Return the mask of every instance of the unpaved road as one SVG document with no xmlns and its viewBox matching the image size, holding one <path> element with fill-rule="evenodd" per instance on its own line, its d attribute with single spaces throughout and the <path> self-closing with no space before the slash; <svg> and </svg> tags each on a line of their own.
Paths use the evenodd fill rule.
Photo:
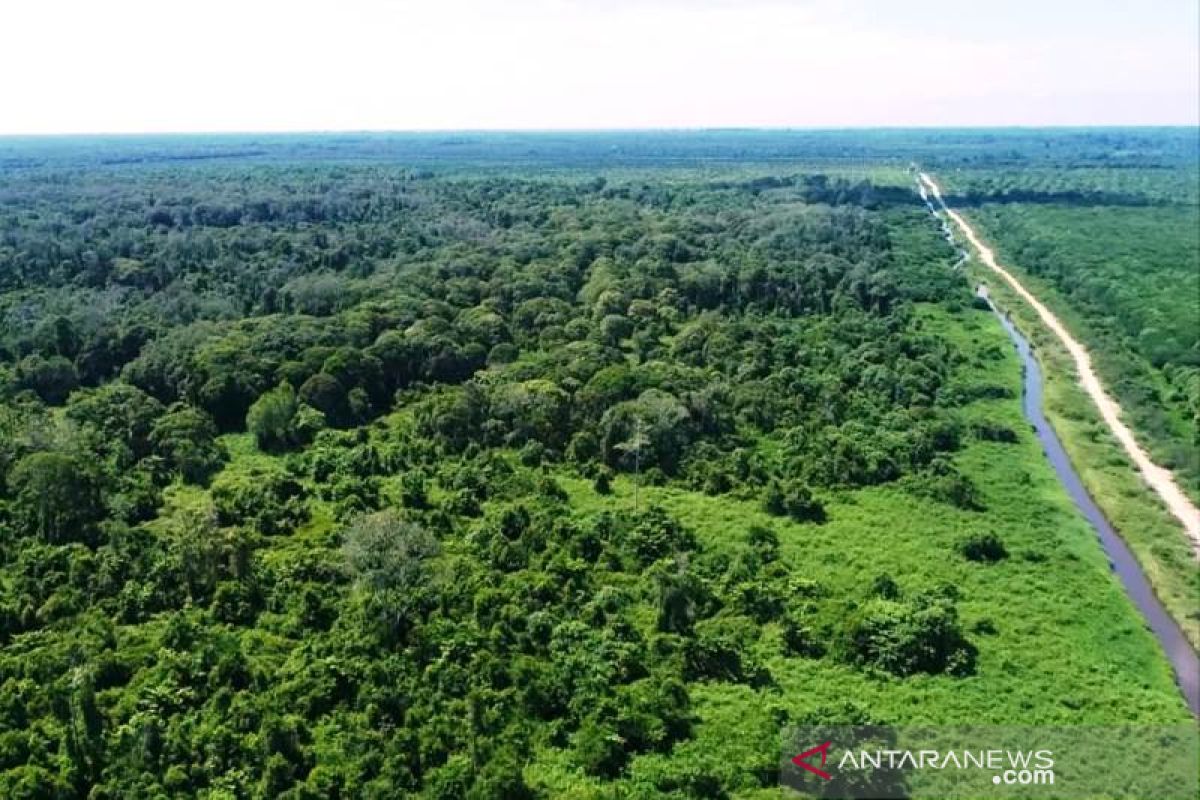
<svg viewBox="0 0 1200 800">
<path fill-rule="evenodd" d="M 1154 463 L 1121 419 L 1121 408 L 1105 390 L 1092 366 L 1088 351 L 1069 332 L 1053 313 L 1032 294 L 1007 270 L 997 262 L 993 251 L 983 244 L 964 217 L 946 205 L 938 185 L 927 173 L 919 172 L 920 180 L 978 253 L 983 264 L 998 274 L 1036 311 L 1043 322 L 1059 339 L 1073 359 L 1081 384 L 1098 409 L 1102 418 L 1137 467 L 1146 483 L 1156 492 L 1173 515 L 1178 518 L 1191 542 L 1194 554 L 1200 558 L 1200 509 L 1182 492 L 1170 471 Z"/>
</svg>

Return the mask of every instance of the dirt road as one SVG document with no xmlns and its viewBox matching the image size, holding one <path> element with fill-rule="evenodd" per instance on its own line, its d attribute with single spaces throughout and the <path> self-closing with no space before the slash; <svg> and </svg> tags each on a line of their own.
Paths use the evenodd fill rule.
<svg viewBox="0 0 1200 800">
<path fill-rule="evenodd" d="M 993 251 L 983 244 L 964 217 L 946 205 L 938 185 L 928 173 L 920 172 L 920 180 L 978 253 L 983 264 L 998 274 L 1036 311 L 1043 322 L 1059 339 L 1073 359 L 1081 384 L 1098 409 L 1102 418 L 1137 467 L 1146 483 L 1156 492 L 1173 515 L 1178 518 L 1191 542 L 1194 554 L 1200 558 L 1200 509 L 1182 492 L 1170 471 L 1154 463 L 1121 419 L 1121 407 L 1105 390 L 1091 364 L 1090 355 L 1084 346 L 1074 338 L 1054 314 L 1031 293 L 1007 270 L 997 262 Z"/>
</svg>

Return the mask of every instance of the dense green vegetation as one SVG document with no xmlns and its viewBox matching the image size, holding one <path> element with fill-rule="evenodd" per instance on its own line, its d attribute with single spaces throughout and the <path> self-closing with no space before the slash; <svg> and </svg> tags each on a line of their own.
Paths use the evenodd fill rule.
<svg viewBox="0 0 1200 800">
<path fill-rule="evenodd" d="M 959 202 L 976 206 L 970 214 L 997 246 L 1004 261 L 1034 283 L 1034 291 L 1054 308 L 1094 353 L 1097 368 L 1161 463 L 1175 470 L 1193 497 L 1200 497 L 1200 202 L 1200 165 L 1128 169 L 1061 169 L 1051 172 L 969 171 L 947 173 Z"/>
<path fill-rule="evenodd" d="M 398 140 L 269 139 L 251 148 L 242 140 L 6 143 L 0 214 L 0 797 L 774 797 L 780 727 L 797 722 L 1127 722 L 1189 719 L 1162 656 L 1113 578 L 1093 536 L 1056 483 L 1019 411 L 1019 367 L 993 317 L 972 305 L 970 287 L 901 172 L 900 139 L 707 133 L 697 139 L 499 138 L 496 152 L 455 158 L 452 145 L 430 137 L 401 164 L 386 159 Z M 1044 158 L 1031 133 L 1007 132 L 1005 159 Z M 1063 134 L 1083 161 L 1103 161 L 1106 140 Z M 595 168 L 617 144 L 630 148 L 611 175 Z M 950 137 L 954 159 L 975 160 L 980 152 Z M 807 146 L 804 169 L 787 161 Z"/>
</svg>

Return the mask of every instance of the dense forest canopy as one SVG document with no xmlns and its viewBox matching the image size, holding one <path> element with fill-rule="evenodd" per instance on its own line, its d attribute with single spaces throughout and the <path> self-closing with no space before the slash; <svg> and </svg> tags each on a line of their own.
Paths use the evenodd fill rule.
<svg viewBox="0 0 1200 800">
<path fill-rule="evenodd" d="M 933 152 L 934 133 L 703 133 L 699 134 L 471 135 L 0 140 L 0 795 L 7 797 L 747 797 L 776 790 L 779 729 L 788 723 L 946 721 L 1187 719 L 1164 662 L 1114 583 L 1091 534 L 1060 496 L 1019 413 L 1017 364 L 907 180 L 905 149 Z M 938 150 L 959 163 L 1041 161 L 1069 151 L 1081 164 L 1185 158 L 1187 136 L 1176 132 L 1041 133 L 946 133 Z"/>
</svg>

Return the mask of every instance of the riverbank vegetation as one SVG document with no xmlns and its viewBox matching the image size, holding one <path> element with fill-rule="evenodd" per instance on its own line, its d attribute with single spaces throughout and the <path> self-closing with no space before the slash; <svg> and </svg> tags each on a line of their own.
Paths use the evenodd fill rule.
<svg viewBox="0 0 1200 800">
<path fill-rule="evenodd" d="M 74 150 L 53 142 L 8 157 L 0 204 L 0 789 L 4 797 L 775 797 L 781 728 L 797 723 L 1122 723 L 1190 720 L 1166 663 L 1044 459 L 1020 412 L 1020 366 L 995 318 L 972 304 L 971 287 L 893 158 L 862 162 L 877 140 L 822 139 L 821 147 L 857 155 L 796 168 L 785 137 L 758 151 L 731 133 L 735 156 L 698 164 L 690 143 L 571 140 L 571 157 L 524 155 L 507 168 L 443 154 L 398 163 L 315 136 L 285 149 L 268 138 L 240 155 L 174 143 Z M 627 160 L 609 174 L 595 168 L 618 146 Z M 559 146 L 530 136 L 522 152 Z"/>
</svg>

